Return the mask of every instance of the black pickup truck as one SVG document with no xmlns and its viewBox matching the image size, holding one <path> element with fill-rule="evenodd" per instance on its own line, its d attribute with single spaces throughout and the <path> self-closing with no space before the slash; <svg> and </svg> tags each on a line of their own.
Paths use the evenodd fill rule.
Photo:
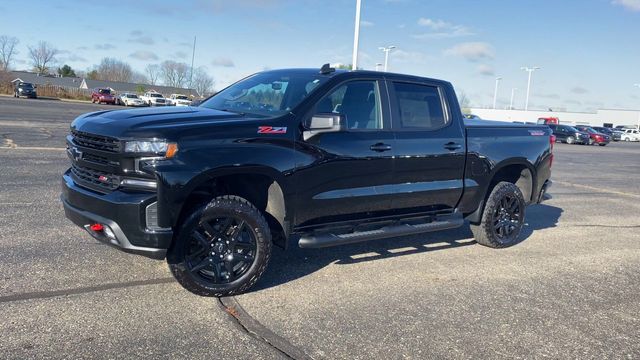
<svg viewBox="0 0 640 360">
<path fill-rule="evenodd" d="M 548 126 L 464 120 L 452 84 L 441 80 L 372 71 L 337 71 L 326 65 L 319 69 L 295 69 L 261 72 L 233 84 L 196 107 L 101 111 L 82 115 L 73 121 L 67 143 L 71 166 L 62 177 L 62 201 L 67 217 L 98 240 L 128 252 L 168 261 L 170 269 L 182 286 L 198 295 L 221 296 L 244 292 L 261 277 L 271 256 L 272 246 L 316 248 L 461 227 L 468 220 L 478 243 L 499 249 L 517 243 L 527 204 L 540 202 L 550 183 L 553 140 Z"/>
</svg>

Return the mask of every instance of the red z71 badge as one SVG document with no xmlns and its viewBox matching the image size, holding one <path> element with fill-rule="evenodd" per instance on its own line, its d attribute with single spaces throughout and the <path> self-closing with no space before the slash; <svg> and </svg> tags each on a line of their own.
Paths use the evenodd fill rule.
<svg viewBox="0 0 640 360">
<path fill-rule="evenodd" d="M 287 127 L 281 127 L 263 126 L 259 126 L 258 130 L 258 134 L 285 134 L 287 131 Z"/>
</svg>

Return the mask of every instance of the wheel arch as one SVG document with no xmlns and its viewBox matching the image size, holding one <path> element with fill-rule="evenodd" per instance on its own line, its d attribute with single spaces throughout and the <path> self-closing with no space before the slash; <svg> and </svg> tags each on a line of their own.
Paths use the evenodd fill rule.
<svg viewBox="0 0 640 360">
<path fill-rule="evenodd" d="M 491 179 L 487 182 L 483 192 L 484 196 L 481 200 L 477 209 L 467 217 L 470 222 L 474 223 L 478 223 L 482 216 L 487 199 L 493 189 L 499 182 L 506 181 L 514 184 L 520 189 L 527 205 L 532 202 L 537 184 L 536 183 L 536 171 L 534 166 L 530 162 L 523 158 L 517 158 L 505 160 L 495 165 L 488 178 Z"/>
<path fill-rule="evenodd" d="M 263 166 L 249 166 L 251 167 L 213 169 L 202 174 L 193 179 L 187 184 L 184 198 L 176 223 L 180 222 L 193 208 L 207 203 L 216 196 L 225 195 L 235 195 L 243 198 L 250 202 L 263 213 L 270 227 L 274 243 L 279 246 L 286 247 L 286 239 L 289 234 L 288 208 L 290 204 L 284 178 L 278 170 Z"/>
</svg>

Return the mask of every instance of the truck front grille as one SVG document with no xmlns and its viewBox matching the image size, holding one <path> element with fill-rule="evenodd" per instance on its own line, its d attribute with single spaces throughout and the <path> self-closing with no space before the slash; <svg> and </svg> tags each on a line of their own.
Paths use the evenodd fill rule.
<svg viewBox="0 0 640 360">
<path fill-rule="evenodd" d="M 120 143 L 117 139 L 109 137 L 81 132 L 76 130 L 72 130 L 73 142 L 77 145 L 83 147 L 109 152 L 119 152 L 120 148 Z"/>
<path fill-rule="evenodd" d="M 72 164 L 71 171 L 72 177 L 75 183 L 79 185 L 98 192 L 107 193 L 112 191 L 118 188 L 121 180 L 119 176 L 96 170 L 80 166 L 76 164 Z"/>
</svg>

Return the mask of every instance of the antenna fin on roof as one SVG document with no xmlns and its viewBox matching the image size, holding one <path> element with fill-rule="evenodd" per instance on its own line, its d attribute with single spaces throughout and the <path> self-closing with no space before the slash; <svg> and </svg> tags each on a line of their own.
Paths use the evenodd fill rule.
<svg viewBox="0 0 640 360">
<path fill-rule="evenodd" d="M 329 63 L 323 64 L 320 70 L 320 73 L 323 74 L 328 74 L 334 72 L 335 72 L 336 69 L 331 67 Z"/>
</svg>

